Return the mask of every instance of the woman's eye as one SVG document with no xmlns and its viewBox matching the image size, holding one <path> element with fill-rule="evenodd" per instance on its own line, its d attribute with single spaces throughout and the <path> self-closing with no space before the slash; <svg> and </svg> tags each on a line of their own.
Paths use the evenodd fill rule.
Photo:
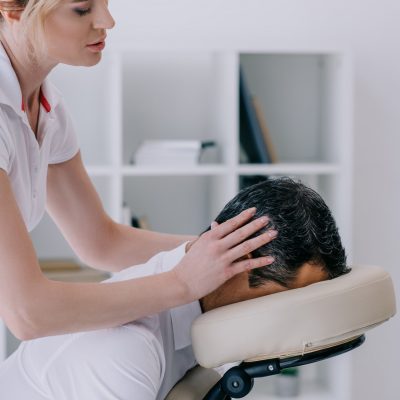
<svg viewBox="0 0 400 400">
<path fill-rule="evenodd" d="M 80 16 L 83 16 L 89 13 L 90 13 L 91 9 L 92 8 L 88 8 L 86 9 L 77 9 L 73 10 Z"/>
</svg>

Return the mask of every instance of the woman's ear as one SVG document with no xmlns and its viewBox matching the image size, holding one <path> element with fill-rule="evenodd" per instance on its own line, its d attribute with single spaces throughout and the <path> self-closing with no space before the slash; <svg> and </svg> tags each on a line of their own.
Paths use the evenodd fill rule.
<svg viewBox="0 0 400 400">
<path fill-rule="evenodd" d="M 20 21 L 22 13 L 22 11 L 0 11 L 0 13 L 4 20 L 9 23 L 18 22 Z"/>
</svg>

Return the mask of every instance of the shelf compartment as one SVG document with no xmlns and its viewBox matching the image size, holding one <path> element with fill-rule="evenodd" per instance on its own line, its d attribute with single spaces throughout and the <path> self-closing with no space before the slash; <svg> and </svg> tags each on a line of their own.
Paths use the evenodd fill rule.
<svg viewBox="0 0 400 400">
<path fill-rule="evenodd" d="M 346 156 L 343 152 L 343 144 L 348 142 L 347 138 L 351 135 L 352 113 L 350 77 L 351 73 L 350 62 L 347 55 L 343 53 L 327 53 L 314 54 L 282 53 L 277 54 L 247 53 L 241 53 L 240 61 L 248 88 L 252 96 L 256 96 L 259 101 L 260 107 L 265 118 L 271 140 L 276 150 L 278 162 L 339 162 Z"/>
<path fill-rule="evenodd" d="M 150 51 L 144 52 L 128 51 L 123 54 L 123 69 L 122 73 L 123 87 L 123 164 L 131 163 L 133 155 L 142 141 L 148 139 L 194 140 L 217 141 L 218 160 L 223 163 L 234 163 L 231 148 L 236 145 L 231 133 L 236 131 L 236 103 L 237 55 L 229 52 L 204 51 L 200 52 L 186 51 Z"/>
<path fill-rule="evenodd" d="M 204 231 L 224 206 L 234 195 L 234 178 L 223 176 L 128 176 L 123 179 L 123 199 L 137 218 L 146 217 L 148 221 L 150 230 L 167 233 L 186 235 L 198 235 Z"/>
</svg>

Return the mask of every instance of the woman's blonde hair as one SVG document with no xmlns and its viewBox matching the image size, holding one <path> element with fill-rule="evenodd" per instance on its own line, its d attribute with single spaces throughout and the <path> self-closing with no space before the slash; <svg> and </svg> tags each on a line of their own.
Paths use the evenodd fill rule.
<svg viewBox="0 0 400 400">
<path fill-rule="evenodd" d="M 0 11 L 22 11 L 21 22 L 23 22 L 25 39 L 33 58 L 38 58 L 46 52 L 44 29 L 45 20 L 49 13 L 57 7 L 63 0 L 0 0 Z M 2 18 L 0 13 L 0 23 Z"/>
</svg>

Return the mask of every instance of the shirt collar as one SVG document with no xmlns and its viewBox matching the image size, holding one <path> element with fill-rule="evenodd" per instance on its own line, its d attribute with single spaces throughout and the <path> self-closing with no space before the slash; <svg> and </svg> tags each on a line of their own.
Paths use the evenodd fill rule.
<svg viewBox="0 0 400 400">
<path fill-rule="evenodd" d="M 0 103 L 10 106 L 17 114 L 23 117 L 24 113 L 24 108 L 22 99 L 22 95 L 18 79 L 7 54 L 1 42 L 0 43 Z M 46 78 L 42 85 L 40 99 L 42 105 L 48 113 L 58 105 L 61 95 L 59 91 Z"/>
<path fill-rule="evenodd" d="M 194 321 L 201 313 L 199 301 L 196 301 L 191 303 L 180 306 L 170 309 L 174 341 L 175 350 L 179 350 L 191 345 L 191 326 Z M 163 265 L 162 270 L 166 271 L 170 270 L 178 264 L 184 256 L 187 242 L 186 242 L 173 250 L 165 253 L 163 260 Z"/>
</svg>

